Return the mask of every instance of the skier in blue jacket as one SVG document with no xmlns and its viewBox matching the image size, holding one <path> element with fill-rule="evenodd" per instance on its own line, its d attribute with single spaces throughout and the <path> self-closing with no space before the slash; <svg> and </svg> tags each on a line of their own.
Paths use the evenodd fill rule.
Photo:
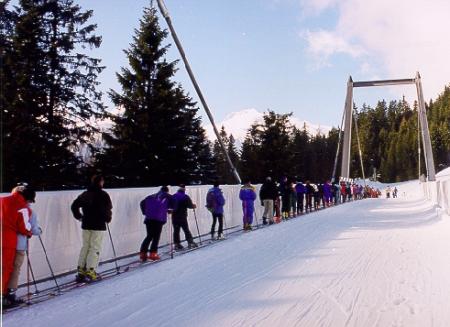
<svg viewBox="0 0 450 327">
<path fill-rule="evenodd" d="M 160 237 L 163 226 L 167 221 L 167 216 L 172 210 L 172 202 L 168 187 L 163 185 L 158 193 L 148 196 L 143 200 L 141 201 L 140 205 L 142 213 L 145 217 L 144 222 L 146 226 L 147 235 L 141 244 L 140 253 L 140 257 L 141 261 L 146 261 L 147 259 L 154 260 L 159 260 L 160 258 L 157 252 Z M 147 257 L 148 248 L 150 244 L 152 242 L 150 249 L 150 255 Z"/>
<path fill-rule="evenodd" d="M 243 218 L 244 230 L 251 230 L 252 228 L 251 226 L 253 221 L 254 209 L 254 202 L 256 198 L 256 194 L 254 186 L 252 186 L 250 180 L 247 180 L 245 184 L 242 187 L 240 191 L 239 197 L 242 202 L 243 212 Z"/>
<path fill-rule="evenodd" d="M 211 238 L 214 239 L 216 222 L 219 221 L 218 231 L 218 235 L 217 239 L 224 239 L 223 232 L 223 217 L 224 211 L 223 207 L 225 203 L 225 200 L 222 191 L 219 187 L 219 183 L 215 182 L 212 188 L 208 191 L 206 199 L 206 207 L 212 214 L 213 221 L 211 228 Z"/>
</svg>

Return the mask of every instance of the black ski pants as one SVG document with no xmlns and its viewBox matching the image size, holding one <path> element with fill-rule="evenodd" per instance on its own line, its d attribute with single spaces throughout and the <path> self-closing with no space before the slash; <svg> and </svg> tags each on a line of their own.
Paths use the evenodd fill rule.
<svg viewBox="0 0 450 327">
<path fill-rule="evenodd" d="M 313 198 L 312 194 L 308 193 L 306 195 L 306 211 L 308 211 L 308 208 L 310 212 L 312 209 L 312 196 Z"/>
<path fill-rule="evenodd" d="M 223 232 L 223 214 L 219 213 L 212 213 L 213 220 L 211 230 L 211 234 L 214 234 L 215 232 L 215 228 L 217 220 L 219 223 L 218 230 L 218 234 L 222 234 Z"/>
<path fill-rule="evenodd" d="M 151 241 L 152 242 L 150 250 L 152 252 L 157 252 L 162 228 L 165 223 L 160 221 L 154 220 L 150 220 L 150 219 L 146 221 L 145 222 L 147 232 L 147 236 L 146 237 L 143 241 L 141 245 L 140 251 L 143 252 L 148 252 L 148 248 Z"/>
<path fill-rule="evenodd" d="M 297 193 L 297 213 L 303 213 L 304 207 L 304 193 Z"/>
<path fill-rule="evenodd" d="M 190 244 L 193 240 L 193 238 L 188 225 L 187 219 L 179 221 L 173 221 L 173 235 L 174 243 L 177 244 L 181 243 L 180 238 L 180 229 L 182 229 L 185 235 L 185 238 Z"/>
</svg>

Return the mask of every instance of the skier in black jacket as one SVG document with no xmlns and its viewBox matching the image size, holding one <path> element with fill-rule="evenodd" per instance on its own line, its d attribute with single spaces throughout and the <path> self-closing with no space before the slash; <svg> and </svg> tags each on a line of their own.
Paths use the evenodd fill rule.
<svg viewBox="0 0 450 327">
<path fill-rule="evenodd" d="M 83 244 L 79 255 L 77 280 L 80 281 L 88 280 L 93 281 L 99 278 L 95 270 L 97 268 L 103 239 L 106 228 L 106 224 L 111 222 L 112 216 L 112 203 L 108 193 L 103 190 L 104 180 L 103 176 L 99 175 L 94 175 L 91 180 L 91 184 L 86 191 L 77 197 L 71 206 L 72 213 L 77 220 L 81 220 L 82 236 Z"/>
<path fill-rule="evenodd" d="M 282 201 L 282 219 L 285 220 L 289 219 L 289 215 L 291 198 L 291 189 L 290 184 L 288 181 L 287 177 L 283 177 L 283 178 L 280 183 L 279 187 L 279 191 L 281 195 Z"/>
<path fill-rule="evenodd" d="M 183 246 L 181 245 L 180 236 L 180 229 L 183 229 L 189 248 L 194 248 L 198 246 L 194 241 L 191 233 L 189 229 L 187 218 L 188 214 L 187 210 L 188 208 L 192 209 L 196 209 L 196 204 L 194 204 L 189 196 L 185 192 L 185 185 L 180 185 L 178 191 L 172 197 L 172 206 L 173 210 L 172 215 L 173 229 L 174 227 L 173 233 L 175 248 L 177 250 L 182 250 Z"/>
<path fill-rule="evenodd" d="M 278 190 L 276 184 L 272 181 L 271 177 L 267 177 L 265 182 L 262 185 L 260 190 L 259 195 L 261 201 L 261 205 L 264 206 L 263 220 L 263 224 L 266 225 L 269 219 L 269 224 L 273 224 L 274 202 L 278 196 Z"/>
<path fill-rule="evenodd" d="M 314 190 L 313 186 L 311 185 L 309 180 L 307 181 L 306 182 L 305 189 L 306 201 L 306 205 L 305 212 L 311 212 L 312 210 L 312 201 Z"/>
</svg>

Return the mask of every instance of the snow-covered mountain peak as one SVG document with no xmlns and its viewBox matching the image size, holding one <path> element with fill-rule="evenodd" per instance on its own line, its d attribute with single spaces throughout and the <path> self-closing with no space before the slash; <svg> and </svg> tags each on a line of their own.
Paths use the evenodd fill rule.
<svg viewBox="0 0 450 327">
<path fill-rule="evenodd" d="M 229 114 L 221 121 L 216 121 L 216 125 L 219 130 L 224 126 L 228 135 L 232 134 L 237 141 L 237 143 L 242 143 L 245 138 L 247 131 L 255 122 L 262 124 L 264 113 L 252 108 L 248 108 L 240 111 L 233 112 Z M 322 134 L 326 134 L 331 130 L 331 126 L 322 126 L 305 120 L 301 120 L 293 115 L 290 120 L 293 125 L 300 129 L 306 128 L 310 135 Z M 216 138 L 211 124 L 206 124 L 205 128 L 207 135 L 210 140 L 215 140 Z"/>
</svg>

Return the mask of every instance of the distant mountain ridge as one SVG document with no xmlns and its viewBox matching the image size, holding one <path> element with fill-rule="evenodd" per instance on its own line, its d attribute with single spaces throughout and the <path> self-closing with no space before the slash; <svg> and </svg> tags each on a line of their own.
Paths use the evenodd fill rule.
<svg viewBox="0 0 450 327">
<path fill-rule="evenodd" d="M 228 135 L 232 134 L 239 144 L 243 142 L 247 132 L 253 123 L 257 122 L 259 123 L 263 121 L 264 112 L 260 112 L 253 108 L 248 108 L 237 112 L 233 112 L 226 116 L 224 120 L 220 122 L 216 122 L 216 125 L 219 130 L 224 126 Z M 307 132 L 311 135 L 315 135 L 320 134 L 327 135 L 331 128 L 331 126 L 329 126 L 314 124 L 308 121 L 299 119 L 293 116 L 290 119 L 291 123 L 299 129 L 303 129 L 305 125 Z M 214 141 L 216 138 L 211 123 L 204 126 L 209 140 Z"/>
</svg>

